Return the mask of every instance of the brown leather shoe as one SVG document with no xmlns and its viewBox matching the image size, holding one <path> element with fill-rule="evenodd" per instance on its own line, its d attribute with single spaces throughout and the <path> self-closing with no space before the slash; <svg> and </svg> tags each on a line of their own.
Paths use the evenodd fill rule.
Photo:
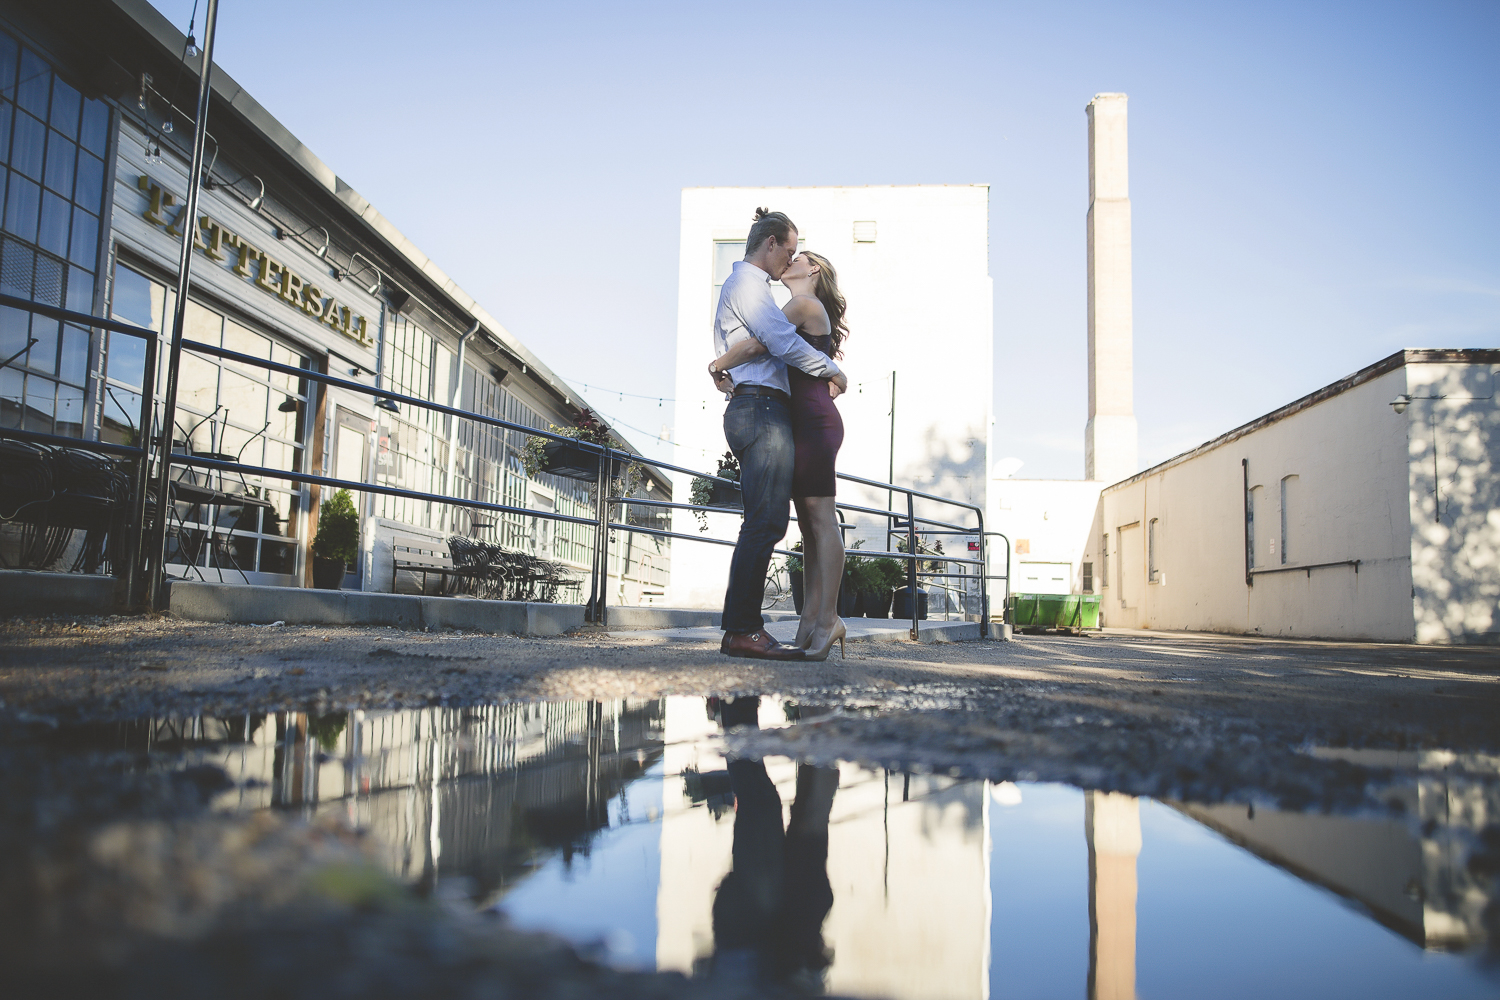
<svg viewBox="0 0 1500 1000">
<path fill-rule="evenodd" d="M 733 657 L 785 661 L 799 661 L 805 659 L 805 649 L 779 643 L 762 630 L 746 634 L 726 633 L 721 643 L 721 653 Z"/>
</svg>

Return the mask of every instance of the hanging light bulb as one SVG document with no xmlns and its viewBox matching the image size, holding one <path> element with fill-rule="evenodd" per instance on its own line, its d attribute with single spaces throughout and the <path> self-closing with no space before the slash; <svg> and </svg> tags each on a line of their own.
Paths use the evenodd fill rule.
<svg viewBox="0 0 1500 1000">
<path fill-rule="evenodd" d="M 200 50 L 197 45 L 195 36 L 192 34 L 190 29 L 185 49 L 185 55 L 189 58 L 195 58 L 200 54 Z"/>
<path fill-rule="evenodd" d="M 161 123 L 161 131 L 165 134 L 172 134 L 174 130 L 173 122 L 170 116 Z"/>
</svg>

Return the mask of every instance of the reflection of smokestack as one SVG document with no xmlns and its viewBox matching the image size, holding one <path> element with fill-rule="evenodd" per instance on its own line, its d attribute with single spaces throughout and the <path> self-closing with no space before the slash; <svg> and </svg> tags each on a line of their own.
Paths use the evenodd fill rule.
<svg viewBox="0 0 1500 1000">
<path fill-rule="evenodd" d="M 1088 1000 L 1135 1000 L 1135 958 L 1137 878 L 1136 861 L 1142 844 L 1137 798 L 1117 793 L 1090 791 L 1085 793 L 1085 825 L 1089 862 L 1090 958 L 1088 980 Z"/>
<path fill-rule="evenodd" d="M 1138 464 L 1137 425 L 1133 410 L 1133 366 L 1131 212 L 1128 187 L 1127 95 L 1107 93 L 1096 95 L 1086 110 L 1089 122 L 1089 207 L 1087 219 L 1088 295 L 1088 420 L 1085 436 L 1085 479 L 1113 483 L 1135 474 Z"/>
</svg>

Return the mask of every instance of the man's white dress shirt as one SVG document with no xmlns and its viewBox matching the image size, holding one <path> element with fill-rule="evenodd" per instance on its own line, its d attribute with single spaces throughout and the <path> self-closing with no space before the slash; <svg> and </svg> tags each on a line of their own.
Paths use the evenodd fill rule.
<svg viewBox="0 0 1500 1000">
<path fill-rule="evenodd" d="M 714 339 L 717 358 L 748 337 L 758 340 L 767 348 L 767 353 L 730 370 L 734 385 L 759 384 L 790 392 L 786 365 L 792 365 L 816 377 L 827 378 L 841 373 L 841 369 L 829 358 L 806 341 L 776 304 L 770 291 L 770 274 L 753 264 L 738 260 L 722 287 L 715 318 Z"/>
</svg>

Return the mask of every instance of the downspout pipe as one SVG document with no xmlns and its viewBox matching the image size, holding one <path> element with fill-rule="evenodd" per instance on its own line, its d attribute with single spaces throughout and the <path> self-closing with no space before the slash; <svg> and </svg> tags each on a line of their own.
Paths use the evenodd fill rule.
<svg viewBox="0 0 1500 1000">
<path fill-rule="evenodd" d="M 457 356 L 456 375 L 452 382 L 448 406 L 458 409 L 464 372 L 466 345 L 468 339 L 479 332 L 481 323 L 475 318 L 470 327 L 459 336 Z M 455 488 L 456 458 L 459 418 L 450 416 L 450 431 L 448 445 L 448 457 L 444 491 L 450 496 L 457 497 L 457 492 Z M 448 519 L 451 532 L 455 526 L 453 505 L 449 505 Z"/>
</svg>

